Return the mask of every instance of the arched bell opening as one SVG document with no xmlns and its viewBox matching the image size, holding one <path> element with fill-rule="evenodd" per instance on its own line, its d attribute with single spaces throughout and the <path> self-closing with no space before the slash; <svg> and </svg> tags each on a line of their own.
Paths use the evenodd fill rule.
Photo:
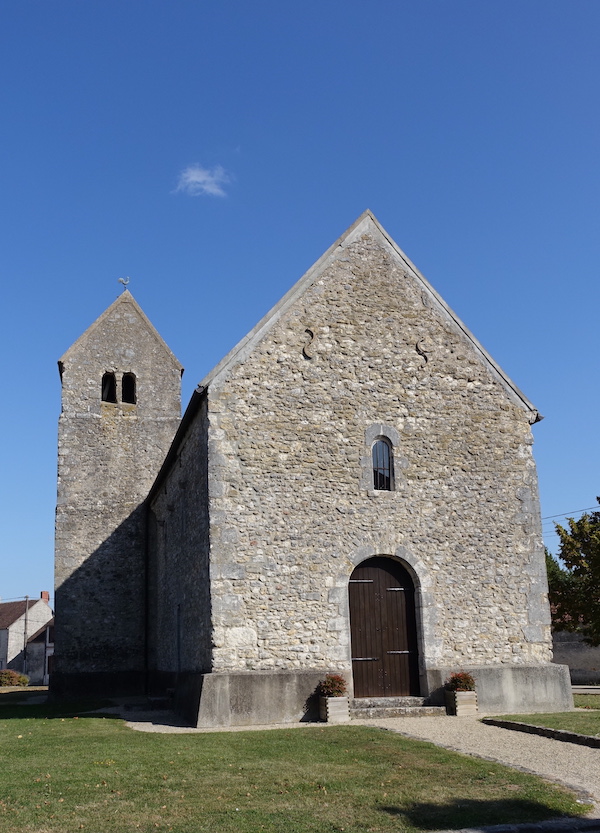
<svg viewBox="0 0 600 833">
<path fill-rule="evenodd" d="M 122 395 L 121 402 L 128 404 L 137 404 L 136 381 L 136 376 L 132 373 L 124 373 L 122 379 Z"/>
<path fill-rule="evenodd" d="M 114 404 L 117 404 L 117 397 L 116 378 L 114 372 L 105 372 L 102 378 L 101 393 L 102 401 Z"/>
</svg>

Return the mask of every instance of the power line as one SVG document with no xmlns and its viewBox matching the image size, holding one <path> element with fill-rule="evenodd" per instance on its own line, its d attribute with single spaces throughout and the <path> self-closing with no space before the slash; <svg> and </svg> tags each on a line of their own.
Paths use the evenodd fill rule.
<svg viewBox="0 0 600 833">
<path fill-rule="evenodd" d="M 598 506 L 593 507 L 589 507 L 559 514 L 548 516 L 542 518 L 542 535 L 547 536 L 556 534 L 556 528 L 557 521 L 552 520 L 556 518 L 569 518 L 573 516 L 590 511 L 600 511 Z"/>
<path fill-rule="evenodd" d="M 592 510 L 593 511 L 598 511 L 600 507 L 596 506 L 594 507 L 588 507 L 583 509 L 573 510 L 569 512 L 562 513 L 550 516 L 542 517 L 542 521 L 547 520 L 554 518 L 565 517 L 576 514 Z"/>
</svg>

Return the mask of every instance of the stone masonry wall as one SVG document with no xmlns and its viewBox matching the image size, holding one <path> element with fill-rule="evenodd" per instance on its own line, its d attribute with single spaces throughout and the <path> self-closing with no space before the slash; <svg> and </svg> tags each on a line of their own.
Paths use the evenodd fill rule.
<svg viewBox="0 0 600 833">
<path fill-rule="evenodd" d="M 86 332 L 62 358 L 62 411 L 59 422 L 58 496 L 56 518 L 55 582 L 56 586 L 56 670 L 61 674 L 140 672 L 144 666 L 145 571 L 144 567 L 145 521 L 144 501 L 170 445 L 180 419 L 180 389 L 181 367 L 147 320 L 129 293 L 124 293 Z M 101 401 L 101 385 L 104 372 L 115 372 L 118 391 L 123 373 L 135 373 L 137 388 L 137 404 L 122 403 L 120 393 L 116 404 Z"/>
<path fill-rule="evenodd" d="M 209 382 L 209 471 L 212 614 L 215 670 L 252 669 L 351 668 L 347 586 L 353 567 L 372 554 L 401 557 L 415 577 L 419 602 L 421 667 L 542 663 L 550 661 L 550 630 L 529 411 L 484 360 L 468 338 L 379 233 L 371 229 L 348 240 L 304 294 L 297 298 L 253 349 Z M 370 439 L 381 430 L 394 437 L 396 491 L 375 492 L 370 481 Z"/>
<path fill-rule="evenodd" d="M 149 633 L 149 667 L 152 672 L 175 674 L 183 671 L 210 672 L 212 639 L 210 620 L 210 601 L 207 478 L 207 406 L 204 398 L 194 421 L 178 448 L 177 457 L 151 506 L 150 542 L 148 559 L 150 600 Z"/>
</svg>

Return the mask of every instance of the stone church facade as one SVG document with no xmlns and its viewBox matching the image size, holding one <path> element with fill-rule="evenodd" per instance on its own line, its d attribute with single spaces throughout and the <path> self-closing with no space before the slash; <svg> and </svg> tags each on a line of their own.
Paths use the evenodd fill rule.
<svg viewBox="0 0 600 833">
<path fill-rule="evenodd" d="M 571 702 L 567 669 L 552 664 L 550 622 L 531 426 L 541 418 L 533 406 L 513 384 L 377 222 L 367 211 L 199 385 L 179 423 L 179 364 L 126 290 L 60 360 L 64 402 L 59 431 L 59 485 L 56 563 L 56 689 L 174 690 L 178 706 L 198 725 L 212 726 L 301 720 L 317 682 L 328 671 L 344 674 L 357 698 L 415 696 L 438 703 L 446 674 L 462 668 L 475 674 L 482 711 L 526 711 L 570 708 Z M 88 609 L 105 611 L 98 623 L 86 617 Z"/>
</svg>

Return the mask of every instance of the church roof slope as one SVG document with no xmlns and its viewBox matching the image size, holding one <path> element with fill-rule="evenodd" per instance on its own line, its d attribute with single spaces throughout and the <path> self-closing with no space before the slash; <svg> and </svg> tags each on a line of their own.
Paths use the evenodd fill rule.
<svg viewBox="0 0 600 833">
<path fill-rule="evenodd" d="M 368 232 L 385 245 L 399 264 L 429 298 L 432 304 L 466 339 L 489 371 L 502 385 L 511 399 L 529 413 L 529 420 L 532 424 L 542 418 L 535 407 L 493 359 L 490 355 L 379 223 L 371 211 L 367 210 L 355 222 L 321 257 L 258 323 L 213 369 L 200 383 L 200 389 L 224 380 L 231 369 L 245 359 L 259 342 L 287 311 L 290 307 L 324 272 L 333 261 L 342 255 L 348 246 Z"/>
</svg>

